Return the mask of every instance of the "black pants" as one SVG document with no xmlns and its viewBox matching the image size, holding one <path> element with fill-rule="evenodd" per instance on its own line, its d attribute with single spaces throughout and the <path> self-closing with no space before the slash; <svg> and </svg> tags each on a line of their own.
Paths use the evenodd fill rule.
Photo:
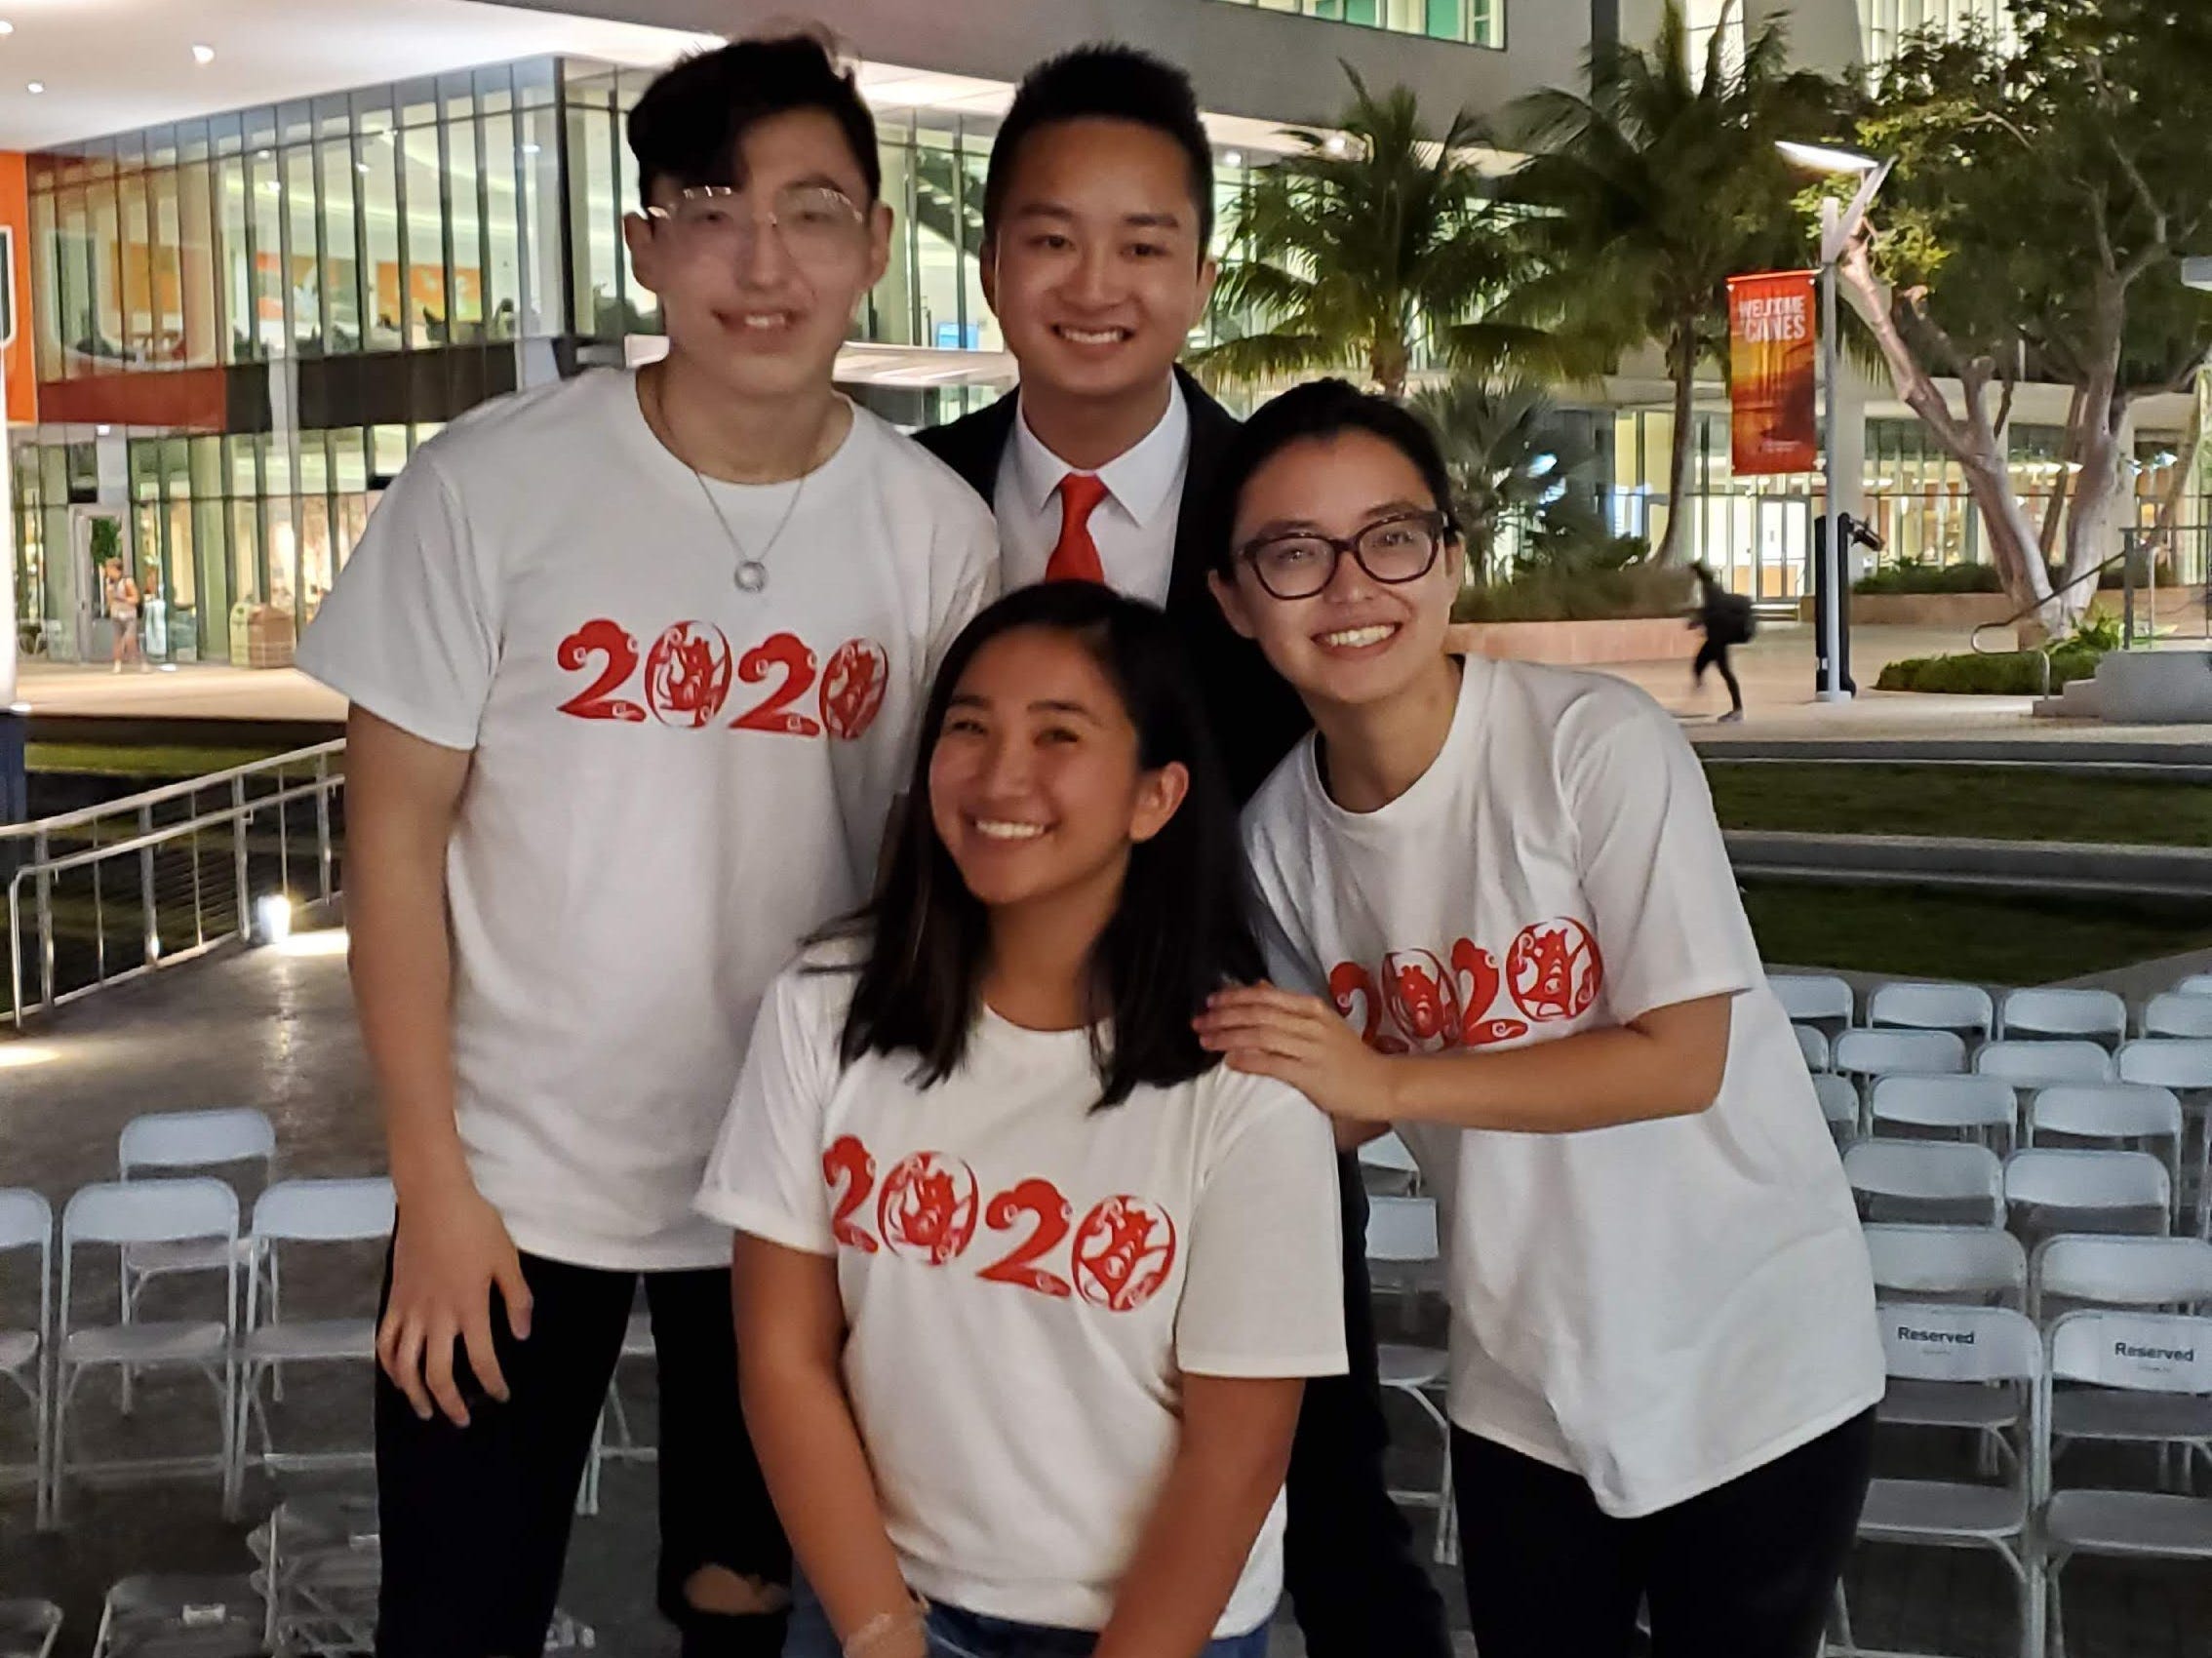
<svg viewBox="0 0 2212 1658">
<path fill-rule="evenodd" d="M 376 1378 L 375 1434 L 383 1564 L 376 1650 L 380 1658 L 531 1658 L 542 1649 L 559 1590 L 579 1483 L 632 1308 L 638 1275 L 570 1266 L 527 1255 L 521 1261 L 533 1300 L 529 1340 L 513 1340 L 502 1301 L 494 1293 L 492 1325 L 510 1401 L 491 1401 L 457 1345 L 454 1370 L 472 1419 L 464 1430 L 440 1415 L 425 1423 L 380 1370 Z M 726 1268 L 645 1274 L 659 1378 L 659 1562 L 656 1603 L 681 1630 L 686 1658 L 775 1658 L 787 1616 L 730 1616 L 698 1612 L 685 1599 L 685 1583 L 704 1565 L 721 1565 L 741 1575 L 788 1584 L 791 1556 L 753 1453 L 739 1407 L 730 1273 Z"/>
<path fill-rule="evenodd" d="M 1482 1658 L 1623 1658 L 1633 1650 L 1639 1602 L 1649 1602 L 1652 1658 L 1812 1658 L 1854 1537 L 1870 1475 L 1875 1417 L 1870 1410 L 1791 1453 L 1681 1504 L 1637 1520 L 1604 1516 L 1582 1479 L 1456 1429 L 1452 1437 L 1465 1574 L 1474 1635 Z"/>
<path fill-rule="evenodd" d="M 1733 711 L 1742 712 L 1744 705 L 1740 686 L 1730 664 L 1728 652 L 1731 647 L 1724 643 L 1718 644 L 1708 638 L 1697 653 L 1693 667 L 1693 683 L 1702 685 L 1703 676 L 1709 667 L 1717 668 L 1730 695 Z"/>
<path fill-rule="evenodd" d="M 1414 1552 L 1411 1526 L 1389 1495 L 1383 1461 L 1389 1439 L 1378 1376 L 1370 1289 L 1364 1248 L 1367 1204 L 1356 1158 L 1345 1157 L 1339 1166 L 1344 1244 L 1343 1267 L 1349 1374 L 1308 1382 L 1287 1479 L 1286 1587 L 1311 1658 L 1447 1658 L 1451 1650 L 1442 1599 Z"/>
</svg>

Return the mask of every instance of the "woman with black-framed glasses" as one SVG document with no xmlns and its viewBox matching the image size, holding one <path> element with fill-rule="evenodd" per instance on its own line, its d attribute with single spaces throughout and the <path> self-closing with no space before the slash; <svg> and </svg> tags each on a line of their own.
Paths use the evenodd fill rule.
<svg viewBox="0 0 2212 1658">
<path fill-rule="evenodd" d="M 1232 1067 L 1286 1081 L 1327 1111 L 1352 1142 L 1397 1124 L 1442 1197 L 1450 1269 L 1452 1457 L 1472 1624 L 1482 1658 L 1614 1658 L 1632 1651 L 1639 1604 L 1648 1604 L 1656 1658 L 1810 1658 L 1867 1489 L 1873 1408 L 1884 1389 L 1869 1265 L 1850 1198 L 1784 1011 L 1767 986 L 1696 758 L 1671 718 L 1639 691 L 1610 676 L 1447 653 L 1444 634 L 1465 567 L 1435 439 L 1400 406 L 1328 380 L 1285 393 L 1246 424 L 1219 473 L 1214 590 L 1227 615 L 1299 692 L 1318 727 L 1246 808 L 1244 838 L 1264 906 L 1273 985 L 1215 994 L 1198 1029 Z"/>
</svg>

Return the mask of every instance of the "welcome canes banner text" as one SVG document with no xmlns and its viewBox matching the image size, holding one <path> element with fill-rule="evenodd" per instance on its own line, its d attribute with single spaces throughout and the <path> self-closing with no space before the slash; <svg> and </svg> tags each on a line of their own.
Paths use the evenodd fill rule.
<svg viewBox="0 0 2212 1658">
<path fill-rule="evenodd" d="M 1815 273 L 1802 271 L 1736 277 L 1729 280 L 1733 471 L 1741 477 L 1810 472 L 1818 465 Z"/>
</svg>

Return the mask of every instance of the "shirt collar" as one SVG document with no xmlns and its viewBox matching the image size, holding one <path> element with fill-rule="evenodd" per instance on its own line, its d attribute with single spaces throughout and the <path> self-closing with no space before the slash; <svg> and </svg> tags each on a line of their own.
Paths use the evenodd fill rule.
<svg viewBox="0 0 2212 1658">
<path fill-rule="evenodd" d="M 1139 528 L 1147 527 L 1168 504 L 1184 473 L 1190 424 L 1187 405 L 1179 383 L 1171 379 L 1169 404 L 1152 430 L 1140 441 L 1096 471 L 1111 496 Z M 1012 455 L 1021 497 L 1034 513 L 1045 513 L 1063 477 L 1077 469 L 1059 457 L 1035 435 L 1017 405 Z"/>
</svg>

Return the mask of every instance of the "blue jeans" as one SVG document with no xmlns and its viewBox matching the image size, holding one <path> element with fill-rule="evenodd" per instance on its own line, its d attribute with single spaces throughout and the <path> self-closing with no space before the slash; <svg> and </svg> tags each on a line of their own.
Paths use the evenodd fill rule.
<svg viewBox="0 0 2212 1658">
<path fill-rule="evenodd" d="M 1087 1658 L 1098 1638 L 1097 1632 L 1022 1624 L 932 1603 L 927 1619 L 928 1658 Z M 782 1658 L 841 1658 L 841 1644 L 818 1601 L 801 1577 L 793 1584 L 793 1607 Z M 1264 1624 L 1245 1635 L 1215 1639 L 1203 1648 L 1203 1658 L 1266 1658 L 1269 1642 L 1268 1627 Z"/>
</svg>

